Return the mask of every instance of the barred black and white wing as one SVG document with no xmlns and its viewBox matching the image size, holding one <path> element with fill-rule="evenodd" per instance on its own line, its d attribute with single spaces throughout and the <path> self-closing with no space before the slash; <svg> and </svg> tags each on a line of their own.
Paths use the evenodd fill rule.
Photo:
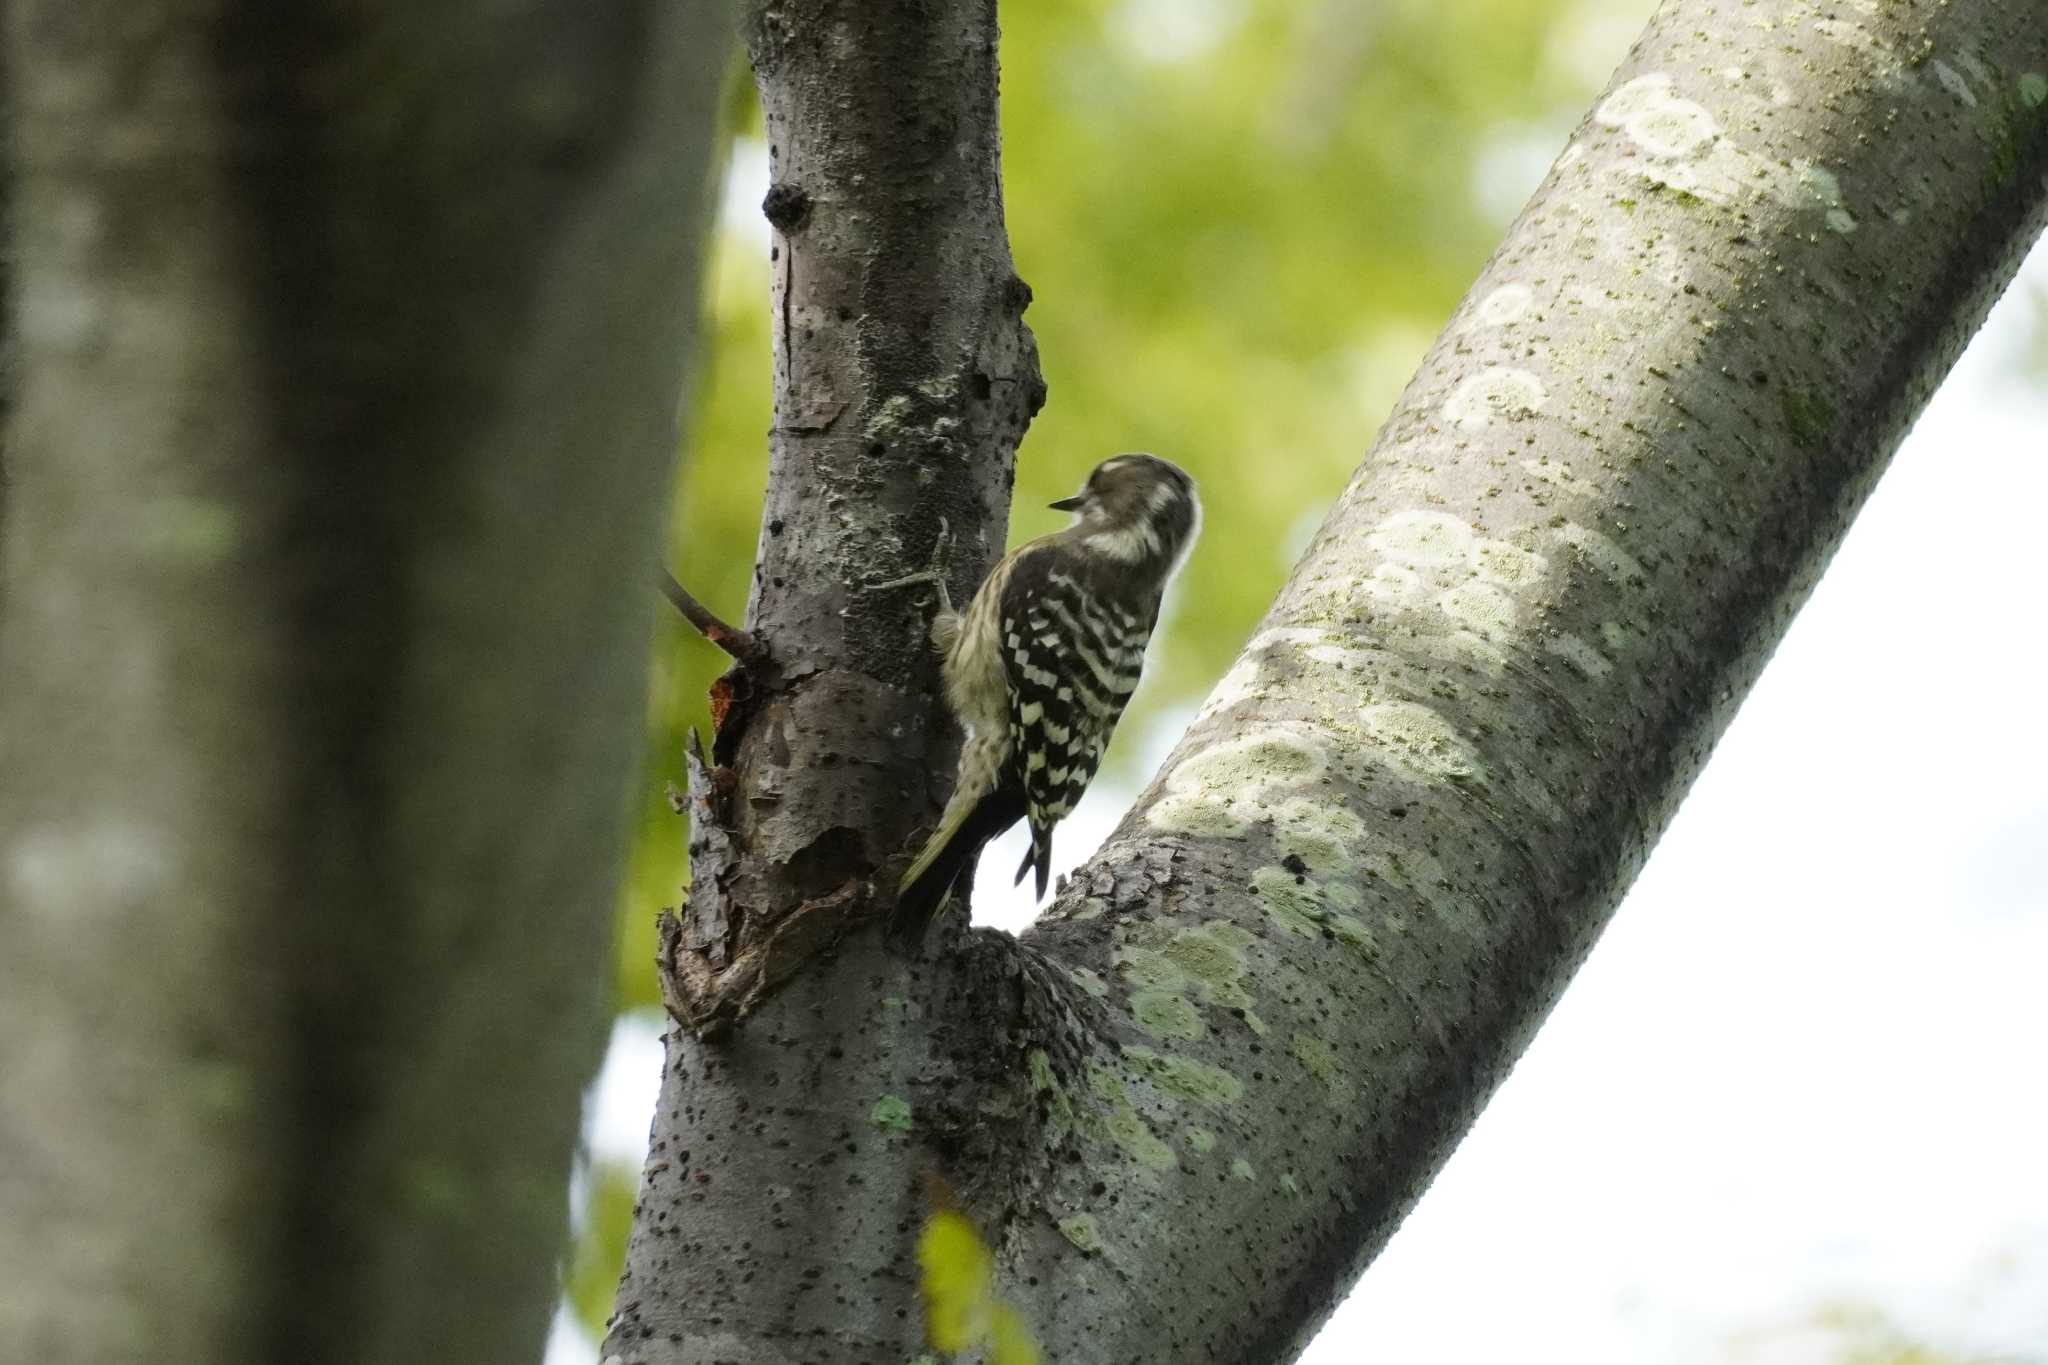
<svg viewBox="0 0 2048 1365">
<path fill-rule="evenodd" d="M 1200 505 L 1186 472 L 1154 455 L 1133 452 L 1106 459 L 1090 474 L 1081 493 L 1051 505 L 1077 514 L 1074 526 L 1027 543 L 1003 558 L 982 583 L 964 613 L 942 613 L 932 637 L 945 656 L 942 672 L 948 705 L 967 733 L 955 785 L 938 825 L 900 880 L 889 937 L 907 946 L 920 940 L 935 913 L 969 883 L 984 844 L 1023 817 L 1030 824 L 1031 846 L 1016 877 L 1036 869 L 1036 895 L 1044 897 L 1049 879 L 1052 828 L 1073 809 L 1096 772 L 1115 727 L 1136 685 L 1165 586 L 1197 531 Z"/>
<path fill-rule="evenodd" d="M 1002 602 L 1002 648 L 1009 695 L 1012 773 L 1023 791 L 1032 841 L 1016 876 L 1036 870 L 1036 894 L 1042 899 L 1049 879 L 1052 828 L 1073 809 L 1093 777 L 1124 708 L 1139 681 L 1145 649 L 1156 618 L 1156 595 L 1132 602 L 1098 582 L 1082 582 L 1050 553 L 1021 557 L 1005 587 Z"/>
</svg>

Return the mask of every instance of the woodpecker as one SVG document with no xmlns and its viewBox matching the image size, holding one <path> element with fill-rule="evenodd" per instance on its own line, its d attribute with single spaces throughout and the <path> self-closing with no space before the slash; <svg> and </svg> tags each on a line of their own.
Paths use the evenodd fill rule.
<svg viewBox="0 0 2048 1365">
<path fill-rule="evenodd" d="M 927 580 L 938 585 L 940 603 L 931 636 L 941 655 L 945 698 L 966 733 L 954 789 L 936 829 L 902 878 L 889 937 L 915 945 L 950 893 L 963 896 L 980 848 L 1022 818 L 1028 820 L 1032 840 L 1015 880 L 1035 871 L 1037 898 L 1047 891 L 1053 826 L 1070 812 L 1089 783 L 1138 679 L 1165 587 L 1197 534 L 1201 510 L 1192 479 L 1176 465 L 1147 453 L 1126 453 L 1105 460 L 1092 471 L 1080 492 L 1050 505 L 1075 516 L 1071 526 L 1021 545 L 997 563 L 963 612 L 953 612 L 938 574 L 926 572 L 877 587 Z"/>
</svg>

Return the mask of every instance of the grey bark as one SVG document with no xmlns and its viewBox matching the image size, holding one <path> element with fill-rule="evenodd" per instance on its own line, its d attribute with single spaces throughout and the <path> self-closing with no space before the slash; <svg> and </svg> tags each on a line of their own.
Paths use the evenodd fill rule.
<svg viewBox="0 0 2048 1365">
<path fill-rule="evenodd" d="M 996 1244 L 1000 1292 L 1022 1307 L 1054 1362 L 1276 1361 L 1294 1355 L 1409 1208 L 1564 987 L 1909 425 L 2048 217 L 2048 35 L 2031 0 L 1869 7 L 1763 0 L 1674 0 L 1660 11 L 1449 324 L 1247 649 L 1131 815 L 1025 936 L 955 931 L 914 964 L 881 953 L 874 930 L 909 831 L 903 753 L 946 758 L 941 732 L 917 727 L 931 688 L 918 614 L 837 594 L 759 593 L 750 625 L 807 680 L 742 671 L 711 762 L 697 772 L 691 902 L 666 940 L 677 1017 L 608 1362 L 903 1361 L 922 1346 L 913 1252 L 926 1170 L 944 1175 Z M 853 235 L 871 266 L 903 259 L 867 195 L 916 193 L 930 154 L 859 132 L 974 98 L 984 65 L 897 68 L 903 48 L 935 52 L 915 19 L 852 21 L 824 4 L 756 8 L 755 60 L 768 106 L 822 111 L 769 125 L 784 168 L 814 204 L 805 232 Z M 782 461 L 772 481 L 763 575 L 786 576 L 790 516 L 835 584 L 902 573 L 940 505 L 961 529 L 959 501 L 848 498 L 846 465 Z M 866 426 L 902 395 L 856 368 L 872 341 L 924 323 L 933 282 L 863 295 L 840 331 L 782 329 L 779 437 L 806 396 L 789 374 L 857 375 L 818 421 Z M 880 489 L 966 478 L 955 450 L 884 441 L 856 469 Z M 730 994 L 714 958 L 762 914 L 783 927 L 773 967 Z M 992 144 L 956 136 L 950 147 L 996 174 Z M 929 274 L 979 280 L 932 252 Z M 853 161 L 820 155 L 852 129 Z M 1006 451 L 975 451 L 992 480 Z"/>
<path fill-rule="evenodd" d="M 275 4 L 237 0 L 38 0 L 7 8 L 19 397 L 9 428 L 0 673 L 0 1053 L 0 1357 L 51 1362 L 535 1360 L 551 1310 L 581 1093 L 602 1045 L 613 889 L 642 719 L 653 566 L 704 233 L 731 16 L 720 4 Z"/>
<path fill-rule="evenodd" d="M 925 568 L 947 526 L 950 591 L 962 601 L 1002 547 L 1016 444 L 1046 395 L 1024 313 L 1031 292 L 1015 274 L 1000 213 L 994 0 L 926 7 L 800 0 L 750 5 L 743 24 L 770 143 L 775 374 L 769 481 L 747 623 L 774 661 L 730 673 L 715 689 L 717 782 L 693 761 L 693 878 L 689 924 L 668 920 L 662 945 L 671 1010 L 703 1030 L 723 1027 L 776 984 L 868 901 L 867 881 L 947 790 L 953 737 L 935 715 L 936 676 L 914 593 L 865 593 L 861 586 Z"/>
</svg>

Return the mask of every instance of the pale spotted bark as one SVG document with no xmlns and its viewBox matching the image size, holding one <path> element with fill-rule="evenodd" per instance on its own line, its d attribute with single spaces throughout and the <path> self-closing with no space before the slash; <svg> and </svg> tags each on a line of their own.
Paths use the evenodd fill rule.
<svg viewBox="0 0 2048 1365">
<path fill-rule="evenodd" d="M 1001 1291 L 1022 1307 L 1055 1362 L 1269 1361 L 1289 1357 L 1385 1240 L 1562 990 L 1915 415 L 2011 273 L 2048 212 L 2048 33 L 2032 0 L 1875 7 L 1779 0 L 1674 0 L 1660 12 L 1454 317 L 1236 667 L 1112 841 L 1021 941 L 983 932 L 945 941 L 915 967 L 881 955 L 870 930 L 905 822 L 887 743 L 855 749 L 919 651 L 915 619 L 902 620 L 879 663 L 841 628 L 761 614 L 770 645 L 861 675 L 798 728 L 747 721 L 700 783 L 698 879 L 682 937 L 741 920 L 770 883 L 812 928 L 780 991 L 673 1034 L 654 1146 L 609 1359 L 634 1362 L 902 1361 L 920 1348 L 912 1247 L 924 1168 L 943 1172 L 996 1240 Z M 753 804 L 765 791 L 757 742 L 795 753 L 868 755 L 828 778 L 838 848 L 771 842 Z M 894 540 L 853 518 L 832 561 L 845 576 L 902 572 Z M 829 505 L 835 486 L 782 464 L 770 506 Z M 894 28 L 842 23 L 824 28 L 845 52 L 897 41 Z M 852 330 L 886 336 L 905 324 L 890 296 Z M 870 178 L 904 173 L 885 142 L 851 165 Z M 914 449 L 909 469 L 959 478 L 945 457 Z M 863 421 L 889 399 L 872 388 L 845 395 Z M 771 110 L 785 72 L 762 71 Z"/>
<path fill-rule="evenodd" d="M 22 0 L 5 9 L 14 308 L 0 623 L 0 1360 L 28 1362 L 532 1362 L 553 1307 L 580 1097 L 603 1042 L 609 933 L 626 789 L 643 729 L 644 666 L 683 352 L 694 305 L 731 16 L 716 4 Z"/>
</svg>

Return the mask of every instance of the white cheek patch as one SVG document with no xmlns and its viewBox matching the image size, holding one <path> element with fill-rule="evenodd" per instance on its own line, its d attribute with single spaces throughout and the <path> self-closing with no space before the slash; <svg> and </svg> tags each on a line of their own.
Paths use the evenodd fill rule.
<svg viewBox="0 0 2048 1365">
<path fill-rule="evenodd" d="M 1158 552 L 1159 547 L 1158 538 L 1148 523 L 1139 524 L 1114 530 L 1098 532 L 1086 538 L 1084 543 L 1100 554 L 1120 562 L 1134 563 Z"/>
</svg>

